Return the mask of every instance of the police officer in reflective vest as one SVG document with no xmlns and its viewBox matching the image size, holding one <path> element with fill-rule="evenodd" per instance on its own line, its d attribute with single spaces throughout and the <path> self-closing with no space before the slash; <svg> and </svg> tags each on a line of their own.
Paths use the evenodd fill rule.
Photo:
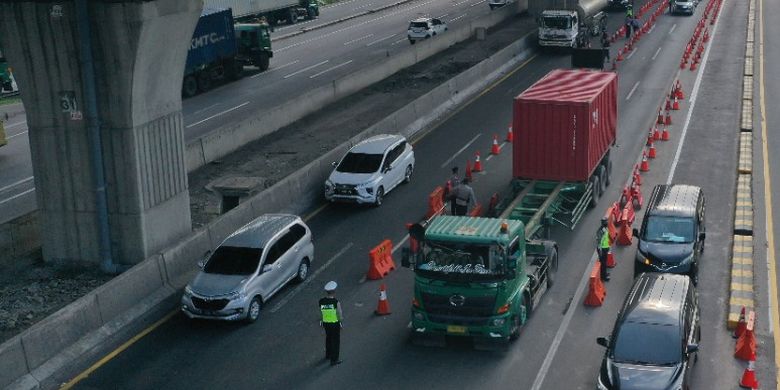
<svg viewBox="0 0 780 390">
<path fill-rule="evenodd" d="M 608 227 L 608 221 L 606 217 L 601 219 L 601 226 L 597 233 L 598 249 L 598 253 L 600 264 L 600 277 L 602 281 L 609 281 L 610 277 L 607 271 L 607 260 L 610 247 L 610 242 L 611 240 Z"/>
<path fill-rule="evenodd" d="M 335 297 L 335 291 L 338 284 L 334 281 L 330 281 L 325 285 L 326 297 L 321 298 L 319 301 L 321 316 L 321 325 L 324 329 L 326 334 L 326 344 L 325 342 L 326 352 L 325 357 L 330 360 L 331 367 L 342 362 L 339 358 L 340 334 L 340 330 L 342 326 L 343 316 L 339 302 Z"/>
</svg>

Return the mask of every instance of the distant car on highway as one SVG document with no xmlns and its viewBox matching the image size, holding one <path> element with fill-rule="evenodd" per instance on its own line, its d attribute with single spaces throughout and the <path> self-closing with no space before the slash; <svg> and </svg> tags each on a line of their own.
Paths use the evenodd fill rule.
<svg viewBox="0 0 780 390">
<path fill-rule="evenodd" d="M 332 202 L 351 202 L 380 206 L 385 195 L 401 183 L 410 182 L 415 163 L 413 148 L 403 136 L 382 134 L 367 139 L 352 147 L 340 162 L 333 162 L 334 169 L 325 183 L 325 198 Z"/>
<path fill-rule="evenodd" d="M 692 15 L 695 13 L 695 9 L 698 3 L 697 1 L 689 0 L 673 0 L 672 9 L 672 14 L 683 14 Z"/>
<path fill-rule="evenodd" d="M 440 19 L 423 17 L 411 21 L 408 28 L 407 36 L 411 44 L 413 44 L 419 40 L 427 39 L 447 31 L 448 28 L 445 22 L 441 21 Z"/>
<path fill-rule="evenodd" d="M 196 276 L 185 288 L 181 301 L 183 314 L 191 318 L 226 320 L 244 320 L 250 323 L 256 321 L 265 302 L 291 280 L 304 281 L 308 275 L 310 265 L 314 258 L 314 249 L 311 230 L 298 216 L 283 214 L 268 214 L 255 219 L 226 238 L 204 263 L 200 264 L 201 269 Z"/>
<path fill-rule="evenodd" d="M 598 379 L 597 388 L 601 390 L 624 389 L 664 390 L 669 389 L 691 389 L 692 368 L 698 357 L 700 334 L 700 314 L 696 292 L 688 277 L 680 275 L 653 273 L 644 273 L 637 278 L 628 294 L 616 321 L 612 334 L 609 338 L 599 337 L 596 342 L 606 348 Z"/>
</svg>

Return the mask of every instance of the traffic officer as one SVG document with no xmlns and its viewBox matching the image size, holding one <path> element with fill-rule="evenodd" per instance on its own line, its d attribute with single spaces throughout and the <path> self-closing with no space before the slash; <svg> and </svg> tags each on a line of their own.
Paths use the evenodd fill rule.
<svg viewBox="0 0 780 390">
<path fill-rule="evenodd" d="M 447 184 L 447 195 L 449 199 L 450 197 L 451 213 L 452 215 L 456 215 L 455 203 L 454 198 L 452 195 L 454 188 L 459 185 L 460 181 L 459 174 L 459 169 L 457 165 L 452 168 L 452 174 Z"/>
<path fill-rule="evenodd" d="M 610 247 L 610 242 L 611 240 L 608 227 L 608 219 L 604 216 L 601 220 L 601 226 L 597 233 L 598 249 L 598 253 L 600 264 L 600 277 L 602 281 L 609 281 L 610 277 L 607 268 L 607 260 Z"/>
<path fill-rule="evenodd" d="M 319 302 L 321 317 L 320 325 L 324 328 L 326 336 L 326 341 L 325 345 L 326 351 L 325 357 L 330 360 L 330 365 L 333 366 L 342 362 L 339 358 L 340 336 L 340 331 L 342 326 L 343 316 L 341 306 L 335 296 L 335 291 L 338 284 L 334 281 L 329 281 L 324 287 L 327 296 L 320 299 Z"/>
<path fill-rule="evenodd" d="M 452 200 L 454 207 L 454 215 L 465 216 L 468 211 L 468 207 L 470 203 L 472 204 L 476 202 L 476 199 L 473 188 L 469 184 L 470 181 L 467 177 L 462 179 L 459 185 L 453 189 Z"/>
</svg>

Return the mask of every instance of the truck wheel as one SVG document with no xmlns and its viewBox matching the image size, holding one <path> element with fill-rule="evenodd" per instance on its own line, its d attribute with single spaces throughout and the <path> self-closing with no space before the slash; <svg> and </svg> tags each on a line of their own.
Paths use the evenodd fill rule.
<svg viewBox="0 0 780 390">
<path fill-rule="evenodd" d="M 592 189 L 592 196 L 589 205 L 590 208 L 594 208 L 597 206 L 600 195 L 601 195 L 600 190 L 600 182 L 598 177 L 599 176 L 595 175 L 590 178 L 590 182 Z"/>
<path fill-rule="evenodd" d="M 230 61 L 225 64 L 227 76 L 230 80 L 237 80 L 243 77 L 243 64 L 239 61 Z"/>
<path fill-rule="evenodd" d="M 607 159 L 605 166 L 606 166 L 606 172 L 605 185 L 608 187 L 611 183 L 612 163 L 610 159 Z"/>
<path fill-rule="evenodd" d="M 511 340 L 515 340 L 519 338 L 520 334 L 520 330 L 522 326 L 520 322 L 520 315 L 518 314 L 512 317 L 512 327 L 509 338 Z"/>
<path fill-rule="evenodd" d="M 600 188 L 600 193 L 605 193 L 607 188 L 607 180 L 606 175 L 607 177 L 606 168 L 602 165 L 600 165 L 597 169 L 596 173 L 599 179 L 601 185 Z"/>
<path fill-rule="evenodd" d="M 558 264 L 558 255 L 556 247 L 552 247 L 548 254 L 549 262 L 547 270 L 547 288 L 549 289 L 553 286 L 555 278 L 555 273 L 557 272 Z"/>
<path fill-rule="evenodd" d="M 268 69 L 270 63 L 270 59 L 268 55 L 265 53 L 259 53 L 255 61 L 256 65 L 260 71 L 264 71 Z"/>
<path fill-rule="evenodd" d="M 297 12 L 295 8 L 290 8 L 289 11 L 287 20 L 289 25 L 295 24 L 297 21 Z"/>
<path fill-rule="evenodd" d="M 198 73 L 197 78 L 198 89 L 202 92 L 207 91 L 211 89 L 212 83 L 210 72 L 207 69 Z"/>
<path fill-rule="evenodd" d="M 191 75 L 184 77 L 182 89 L 182 94 L 185 98 L 193 96 L 197 93 L 198 88 L 197 81 L 195 77 Z"/>
<path fill-rule="evenodd" d="M 308 9 L 307 7 L 307 15 L 309 20 L 314 20 L 317 16 L 317 14 L 314 8 L 313 7 L 309 7 Z"/>
</svg>

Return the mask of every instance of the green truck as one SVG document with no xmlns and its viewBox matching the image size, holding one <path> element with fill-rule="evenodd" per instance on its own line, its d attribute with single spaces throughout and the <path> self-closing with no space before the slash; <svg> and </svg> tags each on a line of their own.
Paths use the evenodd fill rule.
<svg viewBox="0 0 780 390">
<path fill-rule="evenodd" d="M 11 77 L 7 61 L 3 53 L 2 48 L 0 48 L 0 92 L 10 92 L 13 90 Z"/>
<path fill-rule="evenodd" d="M 411 331 L 413 341 L 425 344 L 442 344 L 447 336 L 470 336 L 477 347 L 506 342 L 517 337 L 544 293 L 554 284 L 558 261 L 558 245 L 549 239 L 551 225 L 555 222 L 573 230 L 588 209 L 593 207 L 608 183 L 611 169 L 610 150 L 616 139 L 617 78 L 615 73 L 584 70 L 555 70 L 515 99 L 513 126 L 513 177 L 504 197 L 487 217 L 439 215 L 411 226 L 409 232 L 413 245 L 404 249 L 402 265 L 414 269 L 414 295 L 411 311 Z M 577 85 L 576 93 L 566 92 Z"/>
</svg>

